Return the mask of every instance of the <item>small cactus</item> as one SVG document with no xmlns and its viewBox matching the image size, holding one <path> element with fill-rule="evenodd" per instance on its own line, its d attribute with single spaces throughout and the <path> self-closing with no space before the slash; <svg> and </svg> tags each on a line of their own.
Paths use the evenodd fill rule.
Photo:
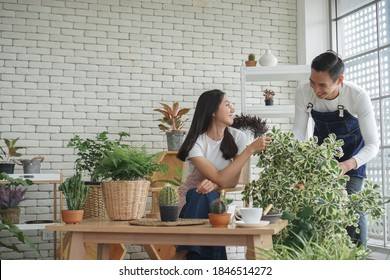
<svg viewBox="0 0 390 280">
<path fill-rule="evenodd" d="M 248 55 L 248 60 L 251 61 L 255 61 L 255 54 L 251 53 Z"/>
<path fill-rule="evenodd" d="M 177 205 L 178 203 L 178 193 L 176 188 L 168 184 L 167 184 L 160 190 L 159 199 L 158 198 L 159 204 L 160 206 L 164 206 Z"/>
<path fill-rule="evenodd" d="M 222 214 L 226 212 L 228 208 L 228 206 L 224 199 L 223 198 L 219 198 L 212 201 L 209 208 L 210 208 L 210 212 L 214 214 Z"/>
</svg>

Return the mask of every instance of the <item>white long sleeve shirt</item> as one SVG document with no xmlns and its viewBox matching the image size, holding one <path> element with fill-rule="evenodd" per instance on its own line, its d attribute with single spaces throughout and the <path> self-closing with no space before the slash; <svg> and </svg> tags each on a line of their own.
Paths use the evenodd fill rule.
<svg viewBox="0 0 390 280">
<path fill-rule="evenodd" d="M 313 103 L 313 110 L 320 112 L 333 112 L 338 110 L 339 101 L 340 99 L 340 105 L 344 105 L 344 109 L 348 111 L 352 115 L 358 119 L 359 124 L 364 143 L 364 147 L 353 157 L 357 163 L 357 169 L 375 157 L 379 149 L 379 139 L 375 117 L 371 101 L 369 96 L 365 90 L 356 84 L 346 81 L 343 82 L 339 96 L 332 100 L 321 99 L 317 98 L 308 81 L 300 83 L 296 91 L 295 108 L 295 121 L 293 131 L 296 137 L 302 141 L 304 140 L 306 133 L 309 116 L 307 110 L 307 106 L 309 102 Z"/>
</svg>

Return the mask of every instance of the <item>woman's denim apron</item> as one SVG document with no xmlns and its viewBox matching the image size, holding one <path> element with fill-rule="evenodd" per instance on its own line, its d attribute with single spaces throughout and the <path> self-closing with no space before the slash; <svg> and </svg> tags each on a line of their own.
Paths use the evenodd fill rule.
<svg viewBox="0 0 390 280">
<path fill-rule="evenodd" d="M 333 112 L 320 112 L 313 110 L 313 104 L 309 103 L 307 107 L 315 123 L 314 132 L 314 136 L 318 136 L 318 145 L 322 144 L 324 140 L 329 134 L 334 133 L 338 139 L 342 139 L 345 143 L 342 147 L 344 155 L 337 160 L 341 162 L 349 159 L 358 153 L 364 147 L 364 141 L 360 129 L 358 119 L 350 114 L 341 103 L 341 88 L 340 93 L 338 110 Z M 366 166 L 365 164 L 356 169 L 352 169 L 345 174 L 350 176 L 350 181 L 348 181 L 346 188 L 348 194 L 357 193 L 363 188 L 363 181 L 366 176 Z M 367 223 L 365 213 L 359 212 L 360 217 L 358 225 L 359 225 L 360 233 L 356 233 L 355 227 L 348 227 L 347 230 L 353 241 L 366 246 L 367 236 Z"/>
</svg>

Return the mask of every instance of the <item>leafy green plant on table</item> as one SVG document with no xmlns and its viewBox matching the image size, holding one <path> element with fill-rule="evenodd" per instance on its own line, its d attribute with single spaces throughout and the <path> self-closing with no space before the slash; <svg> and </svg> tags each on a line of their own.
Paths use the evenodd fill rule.
<svg viewBox="0 0 390 280">
<path fill-rule="evenodd" d="M 4 139 L 4 141 L 7 147 L 7 150 L 4 150 L 1 146 L 0 148 L 1 152 L 0 157 L 4 162 L 8 163 L 11 161 L 12 157 L 20 157 L 22 154 L 17 151 L 21 149 L 26 149 L 26 147 L 18 146 L 16 146 L 16 144 L 19 139 L 19 136 L 18 138 L 12 139 Z"/>
<path fill-rule="evenodd" d="M 60 184 L 59 189 L 64 195 L 66 200 L 67 206 L 69 210 L 79 210 L 83 209 L 84 204 L 91 189 L 87 186 L 85 184 L 80 173 L 76 173 L 76 174 L 68 178 L 62 183 Z"/>
<path fill-rule="evenodd" d="M 8 220 L 1 216 L 0 217 L 0 233 L 8 232 L 11 236 L 16 237 L 19 242 L 26 245 L 30 248 L 36 250 L 40 254 L 37 246 L 33 243 L 31 241 L 18 227 L 13 224 Z M 0 184 L 0 190 L 4 188 L 26 186 L 32 185 L 32 181 L 28 179 L 23 179 L 17 178 L 15 179 L 4 173 L 0 173 L 0 179 L 3 183 Z M 0 240 L 0 247 L 7 248 L 18 253 L 22 253 L 16 244 L 12 244 L 6 243 Z M 0 251 L 0 259 L 2 259 L 1 250 Z M 4 201 L 4 196 L 0 198 Z M 9 205 L 11 203 L 6 203 Z"/>
<path fill-rule="evenodd" d="M 365 180 L 365 186 L 361 192 L 349 196 L 345 195 L 345 189 L 349 176 L 341 174 L 341 169 L 335 157 L 339 157 L 343 154 L 341 148 L 344 143 L 332 134 L 324 140 L 323 144 L 318 146 L 316 136 L 304 142 L 297 140 L 291 132 L 282 132 L 274 127 L 268 135 L 273 139 L 265 152 L 259 154 L 258 166 L 264 168 L 259 175 L 259 179 L 247 184 L 243 192 L 244 199 L 248 204 L 253 198 L 253 202 L 265 207 L 270 203 L 274 204 L 274 209 L 283 213 L 282 218 L 289 220 L 288 229 L 275 238 L 282 240 L 282 244 L 294 248 L 300 243 L 296 236 L 320 243 L 328 237 L 341 235 L 348 243 L 349 237 L 344 229 L 348 226 L 357 226 L 359 217 L 355 210 L 363 211 L 375 219 L 379 218 L 383 213 L 383 204 L 380 194 L 376 189 L 380 187 L 369 180 Z M 354 246 L 350 241 L 351 251 Z"/>
<path fill-rule="evenodd" d="M 84 139 L 77 135 L 71 138 L 67 146 L 75 148 L 77 150 L 76 169 L 77 172 L 86 172 L 90 176 L 92 181 L 98 181 L 100 178 L 93 175 L 96 167 L 100 160 L 104 157 L 105 153 L 113 150 L 117 147 L 124 147 L 129 146 L 123 142 L 123 138 L 131 135 L 126 132 L 118 132 L 118 139 L 110 140 L 108 137 L 109 132 L 105 131 L 98 134 L 95 139 L 88 138 Z"/>
<path fill-rule="evenodd" d="M 159 171 L 166 172 L 168 167 L 164 164 L 160 164 L 156 161 L 160 153 L 150 154 L 148 153 L 145 148 L 135 148 L 123 146 L 121 147 L 117 147 L 110 151 L 106 152 L 104 156 L 97 165 L 92 177 L 106 179 L 116 181 L 121 180 L 125 181 L 128 180 L 136 180 L 148 178 L 155 172 Z"/>
</svg>

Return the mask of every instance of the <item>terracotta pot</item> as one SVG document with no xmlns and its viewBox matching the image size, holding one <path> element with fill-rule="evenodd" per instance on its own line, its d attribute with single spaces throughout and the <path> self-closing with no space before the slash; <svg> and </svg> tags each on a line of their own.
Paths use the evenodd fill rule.
<svg viewBox="0 0 390 280">
<path fill-rule="evenodd" d="M 217 227 L 219 228 L 228 226 L 230 222 L 231 214 L 226 213 L 222 214 L 216 214 L 210 213 L 208 214 L 209 220 L 210 222 L 213 227 Z"/>
<path fill-rule="evenodd" d="M 248 67 L 253 67 L 257 65 L 257 61 L 251 61 L 247 60 L 249 61 L 245 61 L 245 65 Z"/>
<path fill-rule="evenodd" d="M 71 223 L 75 224 L 76 223 L 80 223 L 83 219 L 84 210 L 63 210 L 61 211 L 62 219 L 65 223 Z"/>
</svg>

